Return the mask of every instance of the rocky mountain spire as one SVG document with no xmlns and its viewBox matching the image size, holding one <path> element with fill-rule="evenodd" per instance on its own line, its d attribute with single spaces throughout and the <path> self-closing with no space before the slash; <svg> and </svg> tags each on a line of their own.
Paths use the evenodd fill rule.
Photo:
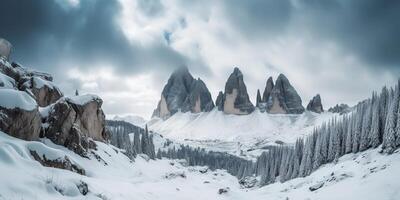
<svg viewBox="0 0 400 200">
<path fill-rule="evenodd" d="M 257 90 L 256 105 L 256 107 L 259 107 L 260 105 L 261 102 L 262 104 L 261 94 L 260 96 L 260 91 L 258 88 Z"/>
<path fill-rule="evenodd" d="M 223 111 L 224 95 L 222 91 L 220 91 L 217 97 L 216 101 L 216 105 L 219 111 Z"/>
<path fill-rule="evenodd" d="M 288 79 L 282 74 L 280 74 L 277 79 L 269 97 L 268 96 L 267 109 L 268 112 L 274 114 L 299 114 L 303 113 L 305 109 L 302 105 L 302 101 L 300 97 L 294 88 L 290 83 Z"/>
<path fill-rule="evenodd" d="M 246 87 L 243 80 L 243 75 L 241 71 L 236 67 L 235 67 L 233 72 L 229 77 L 226 83 L 225 87 L 225 91 L 223 101 L 223 111 L 228 114 L 248 114 L 254 111 L 254 107 L 252 103 L 250 102 Z"/>
<path fill-rule="evenodd" d="M 314 96 L 312 100 L 310 100 L 309 104 L 307 106 L 307 110 L 310 111 L 318 113 L 320 113 L 324 112 L 322 104 L 320 95 L 318 94 L 315 96 Z"/>
<path fill-rule="evenodd" d="M 272 77 L 269 77 L 266 83 L 266 86 L 263 94 L 262 101 L 266 103 L 267 101 L 268 103 L 268 100 L 272 91 L 272 90 L 274 87 L 274 85 Z"/>
<path fill-rule="evenodd" d="M 212 100 L 211 95 L 208 89 L 202 80 L 198 79 L 194 79 L 190 73 L 187 67 L 181 67 L 173 72 L 163 90 L 161 95 L 161 99 L 158 104 L 157 108 L 153 111 L 153 117 L 159 117 L 165 119 L 169 117 L 174 114 L 180 110 L 183 112 L 193 112 L 195 113 L 205 111 L 209 111 L 213 109 L 214 105 Z"/>
</svg>

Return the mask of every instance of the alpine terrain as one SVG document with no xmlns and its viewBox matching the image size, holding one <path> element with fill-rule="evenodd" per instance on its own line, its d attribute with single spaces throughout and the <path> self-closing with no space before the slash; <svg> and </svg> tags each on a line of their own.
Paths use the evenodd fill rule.
<svg viewBox="0 0 400 200">
<path fill-rule="evenodd" d="M 91 1 L 75 0 L 38 1 L 4 0 L 0 14 L 0 182 L 0 200 L 248 200 L 400 200 L 400 23 L 400 3 L 389 1 L 339 1 L 272 0 L 258 1 L 98 0 Z"/>
</svg>

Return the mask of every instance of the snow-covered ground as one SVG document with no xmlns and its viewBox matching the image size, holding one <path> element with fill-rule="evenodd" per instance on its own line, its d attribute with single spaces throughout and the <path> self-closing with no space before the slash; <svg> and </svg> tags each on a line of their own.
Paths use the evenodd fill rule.
<svg viewBox="0 0 400 200">
<path fill-rule="evenodd" d="M 264 148 L 269 145 L 273 145 L 283 143 L 294 143 L 296 139 L 310 133 L 314 127 L 318 126 L 334 117 L 339 117 L 339 115 L 328 112 L 320 114 L 308 112 L 298 115 L 283 115 L 262 113 L 257 110 L 249 115 L 228 115 L 215 109 L 210 112 L 204 112 L 195 114 L 191 113 L 176 113 L 165 121 L 158 118 L 154 118 L 148 122 L 149 129 L 177 142 L 193 146 L 206 148 L 208 150 L 228 152 L 237 155 L 253 157 L 260 155 Z"/>
<path fill-rule="evenodd" d="M 200 172 L 201 167 L 185 167 L 179 161 L 163 160 L 147 161 L 139 156 L 133 163 L 118 149 L 106 144 L 97 142 L 98 148 L 93 152 L 101 158 L 97 160 L 93 154 L 88 158 L 83 158 L 64 148 L 53 144 L 47 140 L 39 142 L 29 142 L 17 139 L 0 132 L 0 200 L 27 199 L 98 199 L 107 200 L 141 199 L 145 200 L 184 199 L 202 200 L 207 199 L 263 199 L 280 200 L 293 199 L 326 200 L 335 199 L 350 200 L 360 199 L 367 200 L 397 200 L 400 194 L 400 155 L 399 150 L 391 155 L 381 155 L 377 149 L 342 157 L 337 164 L 327 164 L 306 178 L 299 178 L 283 183 L 276 183 L 260 188 L 244 189 L 240 187 L 236 178 L 221 170 L 215 171 Z M 60 159 L 66 156 L 74 164 L 86 170 L 86 177 L 66 170 L 44 167 L 34 160 L 28 152 L 33 149 L 41 156 L 45 155 L 47 159 Z M 80 193 L 77 186 L 82 182 L 88 183 L 89 192 L 85 197 Z M 226 194 L 218 194 L 218 189 L 230 187 Z M 320 189 L 311 192 L 309 188 L 313 186 Z"/>
</svg>

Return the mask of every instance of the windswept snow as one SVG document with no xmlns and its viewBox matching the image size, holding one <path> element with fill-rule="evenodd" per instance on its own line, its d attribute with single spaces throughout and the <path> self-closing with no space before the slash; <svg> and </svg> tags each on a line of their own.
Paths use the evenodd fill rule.
<svg viewBox="0 0 400 200">
<path fill-rule="evenodd" d="M 11 109 L 18 108 L 29 111 L 33 110 L 37 108 L 37 104 L 35 100 L 25 92 L 12 89 L 6 89 L 8 88 L 4 89 L 0 89 L 0 107 Z"/>
<path fill-rule="evenodd" d="M 305 135 L 315 127 L 332 118 L 335 115 L 327 112 L 322 114 L 307 112 L 299 115 L 273 114 L 262 113 L 257 110 L 248 115 L 228 115 L 215 109 L 211 112 L 193 113 L 185 113 L 179 112 L 164 121 L 158 118 L 153 119 L 148 123 L 150 129 L 163 135 L 173 139 L 195 139 L 199 140 L 210 139 L 217 139 L 230 141 L 248 137 L 257 137 L 268 138 L 271 140 L 280 140 L 286 142 L 294 142 L 297 137 Z"/>
<path fill-rule="evenodd" d="M 27 200 L 34 199 L 62 199 L 129 200 L 134 199 L 163 200 L 167 199 L 182 200 L 190 199 L 194 200 L 215 199 L 228 200 L 253 199 L 290 200 L 294 199 L 307 200 L 334 200 L 338 199 L 347 200 L 361 199 L 366 200 L 395 200 L 400 194 L 400 183 L 398 179 L 400 175 L 400 155 L 399 150 L 390 156 L 378 153 L 379 148 L 356 154 L 349 154 L 339 159 L 338 163 L 325 165 L 307 177 L 294 179 L 284 183 L 275 183 L 261 188 L 241 189 L 237 179 L 222 170 L 204 172 L 204 167 L 185 167 L 181 161 L 164 160 L 154 160 L 146 161 L 139 156 L 132 163 L 118 148 L 97 141 L 97 150 L 93 151 L 101 159 L 97 159 L 91 154 L 88 159 L 79 156 L 61 146 L 56 145 L 47 140 L 39 142 L 30 142 L 17 139 L 0 132 L 0 200 L 6 200 L 23 199 Z M 29 150 L 36 150 L 40 156 L 44 155 L 49 159 L 58 159 L 66 156 L 75 164 L 85 169 L 87 175 L 83 176 L 66 170 L 44 167 L 34 160 L 29 154 Z M 85 196 L 80 193 L 77 186 L 82 182 L 88 184 L 89 193 Z M 227 193 L 218 194 L 218 190 L 222 188 L 229 188 Z M 316 191 L 310 191 L 310 187 L 321 186 Z"/>
<path fill-rule="evenodd" d="M 177 142 L 203 148 L 209 150 L 227 152 L 235 155 L 256 158 L 267 146 L 285 143 L 294 143 L 298 137 L 302 137 L 312 132 L 313 128 L 339 115 L 327 112 L 320 114 L 309 112 L 305 112 L 299 115 L 273 114 L 262 113 L 257 109 L 252 113 L 248 115 L 228 115 L 215 109 L 210 112 L 196 113 L 198 114 L 178 112 L 166 120 L 154 118 L 148 122 L 149 129 Z"/>
</svg>

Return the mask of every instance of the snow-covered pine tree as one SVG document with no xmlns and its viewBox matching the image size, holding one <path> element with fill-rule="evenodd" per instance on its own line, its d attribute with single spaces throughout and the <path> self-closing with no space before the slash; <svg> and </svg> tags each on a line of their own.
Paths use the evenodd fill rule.
<svg viewBox="0 0 400 200">
<path fill-rule="evenodd" d="M 387 153 L 391 153 L 395 150 L 396 146 L 396 140 L 395 135 L 397 118 L 397 114 L 399 97 L 399 88 L 397 85 L 396 88 L 394 92 L 391 92 L 389 104 L 389 111 L 388 109 L 387 115 L 384 134 L 383 135 L 382 147 L 383 151 Z"/>
<path fill-rule="evenodd" d="M 372 117 L 372 100 L 367 100 L 364 107 L 364 114 L 362 122 L 362 128 L 360 140 L 360 145 L 359 150 L 362 151 L 366 150 L 369 146 L 370 142 L 369 141 L 369 134 L 371 129 Z"/>
<path fill-rule="evenodd" d="M 380 128 L 380 119 L 381 121 L 380 114 L 380 108 L 379 103 L 380 101 L 376 93 L 373 94 L 372 110 L 371 113 L 372 111 L 371 127 L 368 138 L 369 144 L 368 146 L 375 148 L 379 146 L 381 142 L 380 139 L 380 132 L 379 134 Z"/>
</svg>

